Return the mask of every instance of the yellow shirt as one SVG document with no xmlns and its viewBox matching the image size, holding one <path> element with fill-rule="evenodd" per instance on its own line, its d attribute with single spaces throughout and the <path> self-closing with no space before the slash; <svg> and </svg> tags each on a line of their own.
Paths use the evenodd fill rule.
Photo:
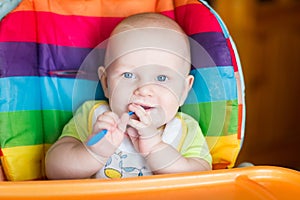
<svg viewBox="0 0 300 200">
<path fill-rule="evenodd" d="M 210 164 L 213 162 L 205 139 L 199 126 L 197 121 L 188 115 L 183 113 L 178 113 L 170 122 L 168 122 L 165 127 L 162 136 L 162 140 L 175 148 L 185 157 L 197 157 L 205 160 Z M 115 152 L 108 160 L 106 164 L 94 177 L 101 178 L 129 177 L 136 176 L 143 176 L 152 174 L 144 159 L 134 148 L 129 138 L 125 137 L 119 148 Z M 87 101 L 77 110 L 74 116 L 64 128 L 61 137 L 68 136 L 73 137 L 83 142 L 86 142 L 87 138 L 92 132 L 92 127 L 96 120 L 97 116 L 110 109 L 106 101 Z"/>
</svg>

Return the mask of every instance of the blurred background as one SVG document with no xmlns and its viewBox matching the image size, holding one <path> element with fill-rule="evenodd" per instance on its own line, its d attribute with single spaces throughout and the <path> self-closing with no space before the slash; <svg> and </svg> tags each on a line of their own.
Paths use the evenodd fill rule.
<svg viewBox="0 0 300 200">
<path fill-rule="evenodd" d="M 240 57 L 242 65 L 246 88 L 246 121 L 245 138 L 242 149 L 238 158 L 237 164 L 246 161 L 251 162 L 256 165 L 270 165 L 286 167 L 293 169 L 300 170 L 300 56 L 300 0 L 211 0 L 209 2 L 225 22 L 236 44 Z"/>
</svg>

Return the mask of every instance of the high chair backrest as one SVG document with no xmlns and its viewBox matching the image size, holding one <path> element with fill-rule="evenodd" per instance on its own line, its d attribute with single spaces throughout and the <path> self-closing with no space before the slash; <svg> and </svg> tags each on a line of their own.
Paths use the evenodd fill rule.
<svg viewBox="0 0 300 200">
<path fill-rule="evenodd" d="M 112 0 L 108 1 L 92 0 L 88 1 L 80 0 L 49 1 L 45 0 L 23 0 L 15 9 L 4 17 L 0 23 L 0 145 L 1 163 L 8 180 L 32 180 L 45 178 L 44 171 L 44 157 L 47 150 L 58 138 L 64 126 L 72 116 L 74 110 L 82 103 L 87 100 L 104 98 L 101 88 L 92 94 L 88 88 L 98 84 L 97 80 L 87 79 L 75 79 L 74 73 L 78 71 L 82 63 L 91 50 L 104 40 L 108 38 L 114 26 L 125 17 L 136 13 L 147 12 L 159 12 L 176 20 L 193 41 L 199 44 L 211 58 L 214 64 L 202 64 L 196 60 L 201 60 L 201 53 L 196 48 L 192 50 L 193 67 L 191 72 L 195 77 L 195 82 L 192 91 L 181 110 L 193 116 L 199 123 L 205 135 L 213 157 L 213 165 L 214 169 L 233 167 L 240 148 L 244 130 L 244 84 L 240 65 L 234 44 L 224 24 L 215 12 L 204 1 L 190 0 Z M 74 89 L 77 80 L 87 89 L 74 100 Z"/>
</svg>

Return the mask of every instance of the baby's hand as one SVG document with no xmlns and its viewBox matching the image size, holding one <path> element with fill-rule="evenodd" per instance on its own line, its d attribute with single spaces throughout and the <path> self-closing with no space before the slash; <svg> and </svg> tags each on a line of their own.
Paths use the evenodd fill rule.
<svg viewBox="0 0 300 200">
<path fill-rule="evenodd" d="M 89 147 L 92 151 L 98 155 L 105 157 L 108 157 L 112 155 L 119 146 L 121 143 L 124 137 L 124 132 L 126 131 L 126 127 L 129 119 L 129 115 L 125 112 L 119 119 L 118 115 L 110 111 L 108 111 L 98 116 L 96 121 L 93 127 L 93 131 L 92 135 L 88 138 L 88 140 L 94 135 L 100 132 L 100 131 L 107 130 L 106 134 L 100 141 L 93 145 Z"/>
<path fill-rule="evenodd" d="M 161 142 L 160 132 L 155 126 L 149 113 L 142 107 L 138 105 L 132 104 L 130 105 L 129 106 L 129 110 L 135 113 L 136 117 L 137 118 L 130 118 L 128 123 L 131 127 L 127 128 L 128 134 L 129 136 L 137 151 L 138 151 L 144 155 L 147 155 L 155 146 Z"/>
</svg>

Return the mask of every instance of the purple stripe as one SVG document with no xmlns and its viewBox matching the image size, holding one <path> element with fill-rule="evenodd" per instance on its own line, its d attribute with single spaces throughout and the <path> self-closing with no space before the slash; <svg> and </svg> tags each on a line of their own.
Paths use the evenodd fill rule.
<svg viewBox="0 0 300 200">
<path fill-rule="evenodd" d="M 203 33 L 195 34 L 190 36 L 191 38 L 190 40 L 192 52 L 192 63 L 195 68 L 199 68 L 217 66 L 232 66 L 232 63 L 230 51 L 227 45 L 227 41 L 222 32 L 205 32 L 207 33 Z M 194 53 L 197 52 L 196 54 Z"/>
<path fill-rule="evenodd" d="M 38 62 L 36 58 L 37 58 L 37 48 L 35 43 L 27 43 L 17 42 L 19 43 L 11 42 L 2 42 L 4 43 L 0 43 L 0 77 L 14 76 L 25 75 L 29 75 L 34 76 L 38 75 L 37 70 Z"/>
<path fill-rule="evenodd" d="M 89 53 L 93 49 L 85 48 L 78 48 L 62 46 L 58 46 L 45 44 L 40 44 L 24 42 L 2 42 L 0 45 L 0 77 L 21 76 L 50 76 L 52 71 L 73 70 L 78 70 L 85 58 Z M 102 62 L 102 58 L 100 55 L 97 62 Z M 102 52 L 103 55 L 103 49 Z"/>
<path fill-rule="evenodd" d="M 59 46 L 47 44 L 39 44 L 27 42 L 2 42 L 0 45 L 0 77 L 21 76 L 62 76 L 61 73 L 50 73 L 53 72 L 59 72 L 65 70 L 83 70 L 82 63 L 85 59 L 87 55 L 91 56 L 89 53 L 93 50 L 89 48 L 78 48 L 63 46 Z M 225 39 L 223 33 L 212 32 L 203 33 L 195 34 L 191 36 L 191 42 L 192 52 L 197 52 L 192 54 L 192 63 L 195 68 L 199 68 L 217 66 L 232 66 L 231 56 Z M 92 51 L 94 54 L 89 62 L 85 62 L 85 68 L 88 68 L 88 77 L 81 77 L 84 78 L 93 79 L 97 77 L 90 77 L 90 75 L 95 76 L 97 67 L 102 63 L 104 50 L 100 48 L 96 51 Z M 69 76 L 71 73 L 65 75 Z"/>
</svg>

